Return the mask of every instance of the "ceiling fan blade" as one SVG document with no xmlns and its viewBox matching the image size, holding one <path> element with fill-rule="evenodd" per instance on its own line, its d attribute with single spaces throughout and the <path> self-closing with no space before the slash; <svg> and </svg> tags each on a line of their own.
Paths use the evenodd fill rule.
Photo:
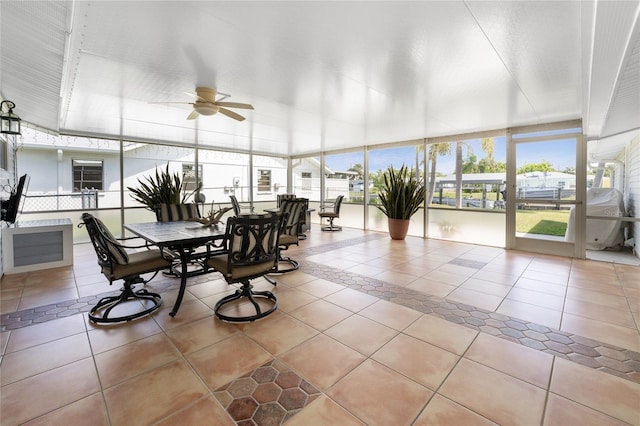
<svg viewBox="0 0 640 426">
<path fill-rule="evenodd" d="M 245 117 L 242 116 L 232 111 L 221 107 L 218 112 L 223 114 L 227 116 L 236 120 L 241 121 L 245 120 Z"/>
<path fill-rule="evenodd" d="M 187 120 L 191 120 L 195 119 L 200 115 L 197 111 L 193 110 L 189 115 L 187 118 Z"/>
<path fill-rule="evenodd" d="M 236 108 L 249 109 L 253 110 L 254 109 L 252 105 L 244 103 L 228 102 L 215 102 L 215 104 L 221 107 L 227 107 Z"/>
<path fill-rule="evenodd" d="M 188 92 L 182 92 L 185 94 L 189 96 L 195 100 L 197 102 L 208 102 L 210 101 L 200 96 L 196 93 Z"/>
<path fill-rule="evenodd" d="M 188 104 L 193 105 L 193 103 L 189 102 L 148 102 L 148 104 Z"/>
</svg>

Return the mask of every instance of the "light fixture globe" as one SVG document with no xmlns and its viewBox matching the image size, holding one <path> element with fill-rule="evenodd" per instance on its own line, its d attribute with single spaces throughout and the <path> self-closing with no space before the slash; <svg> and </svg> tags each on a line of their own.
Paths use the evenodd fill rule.
<svg viewBox="0 0 640 426">
<path fill-rule="evenodd" d="M 209 103 L 196 102 L 194 106 L 194 110 L 200 114 L 202 115 L 209 116 L 216 114 L 219 110 L 219 106 Z"/>
<path fill-rule="evenodd" d="M 21 134 L 21 121 L 20 117 L 13 113 L 13 109 L 16 105 L 11 101 L 5 100 L 0 103 L 0 133 L 4 134 L 19 135 Z M 4 113 L 4 107 L 6 103 L 9 112 Z"/>
</svg>

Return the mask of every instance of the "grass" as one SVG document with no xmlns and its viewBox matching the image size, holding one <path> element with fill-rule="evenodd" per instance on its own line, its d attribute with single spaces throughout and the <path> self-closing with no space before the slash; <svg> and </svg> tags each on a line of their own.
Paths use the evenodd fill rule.
<svg viewBox="0 0 640 426">
<path fill-rule="evenodd" d="M 521 233 L 536 234 L 565 237 L 569 214 L 569 210 L 516 210 L 516 232 Z M 453 206 L 445 206 L 437 205 L 437 208 L 442 209 L 448 208 L 453 209 Z"/>
<path fill-rule="evenodd" d="M 516 231 L 520 233 L 527 233 L 547 235 L 558 236 L 564 236 L 566 231 L 569 214 L 569 210 L 518 210 L 516 213 Z"/>
<path fill-rule="evenodd" d="M 569 210 L 517 210 L 516 215 L 516 232 L 521 233 L 525 233 L 547 235 L 564 237 L 566 231 L 569 214 Z M 495 193 L 488 193 L 486 199 L 495 200 Z M 446 208 L 455 208 L 452 206 L 440 205 L 436 205 L 439 209 Z M 444 196 L 450 195 L 455 197 L 455 194 L 444 192 Z M 362 203 L 362 198 L 357 202 Z"/>
</svg>

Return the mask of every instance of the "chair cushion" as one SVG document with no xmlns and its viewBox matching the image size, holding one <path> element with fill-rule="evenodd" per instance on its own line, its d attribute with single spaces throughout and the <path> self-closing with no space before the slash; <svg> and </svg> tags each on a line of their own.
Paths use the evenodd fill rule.
<svg viewBox="0 0 640 426">
<path fill-rule="evenodd" d="M 158 221 L 163 222 L 177 221 L 191 219 L 200 217 L 197 204 L 193 203 L 183 204 L 166 204 L 162 203 L 159 207 Z"/>
<path fill-rule="evenodd" d="M 159 249 L 153 249 L 130 253 L 128 263 L 124 264 L 114 264 L 112 270 L 107 266 L 103 267 L 103 273 L 111 279 L 109 280 L 117 280 L 125 277 L 157 271 L 171 266 L 172 260 L 168 260 L 163 258 Z"/>
<path fill-rule="evenodd" d="M 94 218 L 102 233 L 107 243 L 107 247 L 106 248 L 112 258 L 116 263 L 123 265 L 129 263 L 129 258 L 128 254 L 124 248 L 119 244 L 117 240 L 112 234 L 102 221 L 97 218 Z"/>
<path fill-rule="evenodd" d="M 298 244 L 298 236 L 296 235 L 281 234 L 279 240 L 279 245 L 287 245 Z"/>
<path fill-rule="evenodd" d="M 317 214 L 321 217 L 339 217 L 339 215 L 333 212 L 327 212 L 325 213 L 321 212 Z"/>
<path fill-rule="evenodd" d="M 230 277 L 234 280 L 238 280 L 245 277 L 249 277 L 269 271 L 275 266 L 275 262 L 271 261 L 259 264 L 243 267 L 235 266 Z M 221 272 L 226 278 L 229 274 L 228 265 L 228 255 L 226 254 L 213 256 L 207 259 L 207 266 Z"/>
<path fill-rule="evenodd" d="M 280 207 L 281 207 L 282 202 L 285 200 L 295 199 L 297 198 L 296 194 L 278 194 L 277 197 L 277 206 Z"/>
<path fill-rule="evenodd" d="M 280 208 L 281 213 L 287 217 L 285 226 L 282 235 L 286 235 L 297 236 L 299 233 L 301 228 L 301 224 L 305 217 L 305 212 L 307 203 L 307 199 L 288 199 L 284 200 Z"/>
</svg>

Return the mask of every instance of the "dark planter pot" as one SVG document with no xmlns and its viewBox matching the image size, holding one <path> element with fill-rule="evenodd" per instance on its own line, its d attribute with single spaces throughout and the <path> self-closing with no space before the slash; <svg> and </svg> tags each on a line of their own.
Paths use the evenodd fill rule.
<svg viewBox="0 0 640 426">
<path fill-rule="evenodd" d="M 396 219 L 388 218 L 388 225 L 390 237 L 395 240 L 404 240 L 407 234 L 410 222 L 410 219 Z"/>
</svg>

